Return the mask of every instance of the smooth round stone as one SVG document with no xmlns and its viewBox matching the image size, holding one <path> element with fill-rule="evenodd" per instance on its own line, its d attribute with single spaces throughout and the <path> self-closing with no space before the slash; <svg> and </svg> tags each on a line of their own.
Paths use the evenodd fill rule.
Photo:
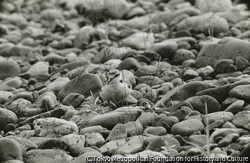
<svg viewBox="0 0 250 163">
<path fill-rule="evenodd" d="M 227 106 L 229 107 L 224 110 L 232 113 L 234 114 L 234 115 L 243 110 L 243 109 L 245 102 L 242 100 L 238 100 L 234 102 L 229 106 Z"/>
<path fill-rule="evenodd" d="M 95 126 L 86 127 L 82 129 L 81 128 L 80 134 L 83 135 L 87 133 L 99 133 L 103 131 L 103 127 L 99 125 Z"/>
<path fill-rule="evenodd" d="M 157 89 L 156 90 L 158 97 L 162 95 L 163 95 L 167 94 L 170 90 L 169 86 L 163 86 Z"/>
<path fill-rule="evenodd" d="M 181 146 L 179 141 L 172 135 L 170 134 L 165 135 L 160 137 L 165 141 L 167 147 L 169 147 L 176 150 Z"/>
<path fill-rule="evenodd" d="M 161 84 L 165 81 L 162 81 L 159 77 L 155 76 L 142 76 L 138 78 L 138 80 L 140 83 L 144 83 L 150 86 Z"/>
<path fill-rule="evenodd" d="M 213 13 L 207 13 L 202 15 L 189 17 L 178 23 L 177 27 L 177 31 L 182 30 L 194 30 L 198 32 L 205 33 L 203 34 L 209 35 L 209 31 L 214 30 L 212 31 L 216 36 L 216 34 L 226 32 L 229 30 L 229 26 L 227 20 L 224 18 L 214 15 L 211 14 Z M 201 21 L 205 23 L 200 24 Z M 218 23 L 219 22 L 221 23 Z"/>
<path fill-rule="evenodd" d="M 92 62 L 96 64 L 101 63 L 105 63 L 112 59 L 120 59 L 121 57 L 121 51 L 119 51 L 119 49 L 115 47 L 111 46 L 107 46 L 105 47 L 96 55 L 95 56 L 92 60 Z"/>
<path fill-rule="evenodd" d="M 104 64 L 109 66 L 112 67 L 118 68 L 120 64 L 122 61 L 119 59 L 109 59 L 109 60 L 104 63 Z"/>
<path fill-rule="evenodd" d="M 245 58 L 240 56 L 235 59 L 235 64 L 237 68 L 237 70 L 240 70 L 241 71 L 245 69 L 245 68 L 250 66 L 250 64 L 248 60 Z"/>
<path fill-rule="evenodd" d="M 157 52 L 162 58 L 171 58 L 171 57 L 173 54 L 177 49 L 177 43 L 173 41 L 161 41 L 163 42 L 156 43 L 150 46 L 148 46 L 146 50 L 149 50 Z"/>
<path fill-rule="evenodd" d="M 238 22 L 233 26 L 235 27 L 241 30 L 241 31 L 245 31 L 250 29 L 249 26 L 250 22 L 249 24 L 249 21 L 245 20 L 243 20 Z"/>
<path fill-rule="evenodd" d="M 9 78 L 8 80 L 4 80 L 6 81 L 2 84 L 5 84 L 11 87 L 18 89 L 22 84 L 22 80 L 20 78 L 16 77 L 14 78 Z"/>
<path fill-rule="evenodd" d="M 99 133 L 89 133 L 91 134 L 86 134 L 85 136 L 85 140 L 86 146 L 94 146 L 98 147 L 102 146 L 105 142 L 105 140 L 101 134 Z"/>
<path fill-rule="evenodd" d="M 156 113 L 144 112 L 135 120 L 139 122 L 143 125 L 143 128 L 146 128 L 148 126 L 152 126 L 155 121 L 155 119 L 157 116 L 157 114 Z"/>
<path fill-rule="evenodd" d="M 8 61 L 7 60 L 5 57 L 1 56 L 0 57 L 0 62 L 4 61 Z M 0 45 L 0 47 L 1 47 L 1 46 Z"/>
<path fill-rule="evenodd" d="M 135 7 L 128 11 L 127 15 L 126 13 L 126 18 L 130 19 L 131 18 L 135 17 L 136 16 L 141 16 L 146 14 L 146 12 L 143 8 L 139 7 Z"/>
<path fill-rule="evenodd" d="M 218 142 L 219 147 L 225 147 L 231 144 L 233 144 L 231 143 L 235 141 L 241 136 L 237 133 L 233 133 L 228 135 L 227 135 Z"/>
<path fill-rule="evenodd" d="M 202 121 L 201 114 L 200 112 L 196 111 L 192 111 L 190 112 L 186 115 L 185 119 L 196 119 Z"/>
<path fill-rule="evenodd" d="M 49 75 L 49 65 L 45 62 L 40 61 L 36 63 L 30 67 L 30 69 L 25 73 L 30 74 L 31 77 L 35 77 L 43 74 L 48 75 Z"/>
<path fill-rule="evenodd" d="M 165 81 L 166 82 L 170 82 L 176 78 L 180 77 L 179 76 L 179 74 L 177 72 L 169 70 L 164 71 L 161 75 L 161 79 Z"/>
<path fill-rule="evenodd" d="M 153 62 L 152 64 L 157 67 L 158 67 L 158 71 L 163 72 L 167 70 L 171 70 L 172 66 L 170 63 L 162 61 L 158 62 Z"/>
<path fill-rule="evenodd" d="M 188 107 L 184 106 L 182 107 L 181 108 L 181 109 L 171 113 L 169 114 L 176 117 L 181 121 L 185 119 L 185 118 L 188 114 L 188 113 L 192 111 L 192 109 Z"/>
<path fill-rule="evenodd" d="M 200 135 L 190 135 L 187 139 L 187 141 L 191 142 L 198 145 L 198 146 L 203 147 L 206 145 L 206 139 L 207 139 L 206 135 L 202 135 L 204 134 Z"/>
<path fill-rule="evenodd" d="M 120 123 L 124 124 L 131 121 L 135 121 L 138 117 L 140 114 L 140 112 L 136 111 L 130 111 L 130 115 L 129 113 L 128 115 L 126 111 L 120 111 L 122 112 L 115 111 L 117 112 L 111 112 L 100 115 L 97 115 L 92 118 L 89 122 L 89 126 L 94 126 L 99 125 L 108 129 L 112 129 L 116 124 Z"/>
<path fill-rule="evenodd" d="M 220 103 L 214 98 L 210 96 L 206 95 L 201 95 L 203 96 L 194 96 L 187 99 L 186 102 L 188 102 L 193 106 L 194 110 L 196 110 L 200 112 L 202 114 L 206 114 L 205 103 L 206 101 L 207 103 L 207 112 L 210 113 L 220 111 L 221 109 Z"/>
<path fill-rule="evenodd" d="M 218 0 L 199 0 L 201 1 L 196 1 L 195 6 L 200 10 L 205 13 L 207 12 L 211 12 L 215 13 L 218 12 L 222 12 L 230 10 L 232 7 L 233 9 L 233 5 L 231 0 L 226 0 L 222 1 Z"/>
<path fill-rule="evenodd" d="M 200 131 L 204 129 L 204 126 L 202 122 L 196 119 L 187 119 L 189 120 L 185 120 L 178 123 L 172 126 L 171 130 L 171 134 L 176 135 L 178 134 L 182 136 L 189 136 L 193 134 L 195 132 L 196 132 Z"/>
<path fill-rule="evenodd" d="M 182 9 L 181 9 L 171 12 L 163 12 L 156 15 L 152 21 L 152 22 L 156 23 L 160 23 L 163 22 L 168 25 L 173 19 L 180 15 L 185 14 L 191 16 L 199 15 L 200 13 L 201 12 L 197 9 L 193 7 L 186 7 Z"/>
<path fill-rule="evenodd" d="M 99 152 L 100 151 L 94 149 L 90 147 L 86 147 L 86 152 L 82 152 L 84 153 L 82 154 L 76 158 L 72 161 L 70 162 L 73 163 L 81 163 L 84 161 L 82 160 L 87 160 L 87 158 L 92 157 L 96 157 L 100 158 L 104 156 Z"/>
<path fill-rule="evenodd" d="M 155 102 L 157 99 L 157 94 L 155 90 L 150 88 L 151 87 L 144 87 L 139 90 L 142 94 L 143 96 L 143 97 L 151 101 L 151 102 Z"/>
<path fill-rule="evenodd" d="M 10 131 L 14 131 L 16 129 L 16 125 L 11 123 L 10 123 L 6 125 L 3 130 L 5 132 L 3 133 L 8 133 Z"/>
<path fill-rule="evenodd" d="M 134 87 L 134 91 L 135 90 L 139 91 L 141 88 L 146 87 L 150 87 L 150 86 L 144 83 L 140 83 L 138 84 Z"/>
<path fill-rule="evenodd" d="M 152 46 L 153 45 L 155 41 L 155 37 L 154 37 L 153 33 L 137 32 L 121 40 L 119 44 L 138 50 L 144 50 L 148 47 Z"/>
<path fill-rule="evenodd" d="M 128 137 L 137 135 L 141 135 L 143 131 L 143 127 L 141 123 L 137 121 L 133 121 L 135 122 L 129 122 L 123 125 L 126 127 L 126 132 L 127 130 Z"/>
<path fill-rule="evenodd" d="M 233 117 L 233 121 L 232 121 L 235 126 L 247 129 L 248 130 L 250 130 L 250 121 L 249 119 L 250 111 L 246 110 L 242 111 L 238 113 Z"/>
<path fill-rule="evenodd" d="M 126 154 L 137 153 L 141 151 L 145 148 L 144 146 L 144 142 L 141 140 L 145 140 L 146 137 L 144 136 L 139 135 L 137 136 L 138 135 L 128 138 L 127 142 L 126 143 L 126 144 L 119 148 L 116 152 L 118 154 Z"/>
<path fill-rule="evenodd" d="M 127 129 L 124 124 L 117 124 L 111 131 L 106 140 L 109 141 L 122 139 L 126 139 L 127 137 Z"/>
<path fill-rule="evenodd" d="M 1 91 L 0 89 L 0 103 L 2 104 L 10 100 L 12 96 L 13 97 L 14 96 L 13 93 L 6 91 Z"/>
<path fill-rule="evenodd" d="M 155 122 L 154 122 L 153 126 L 161 126 L 165 128 L 168 132 L 170 132 L 173 125 L 179 122 L 179 119 L 177 117 L 170 115 L 171 116 L 167 116 L 164 114 L 160 114 L 159 116 L 155 118 Z"/>
<path fill-rule="evenodd" d="M 22 98 L 19 98 L 15 100 L 9 104 L 7 108 L 12 111 L 18 116 L 16 117 L 23 117 L 32 116 L 28 113 L 32 110 L 33 112 L 33 109 L 29 108 L 31 106 L 31 102 L 27 100 Z M 41 111 L 36 113 L 39 113 L 37 114 L 41 113 Z M 39 110 L 41 109 L 36 109 Z"/>
<path fill-rule="evenodd" d="M 64 86 L 70 81 L 68 77 L 59 77 L 57 78 L 52 82 L 47 85 L 46 88 L 49 90 L 56 92 L 61 91 L 59 90 L 63 89 Z"/>
<path fill-rule="evenodd" d="M 22 150 L 19 145 L 16 141 L 9 138 L 0 138 L 0 162 L 2 162 L 15 159 L 18 160 L 23 161 L 23 157 Z"/>
<path fill-rule="evenodd" d="M 149 143 L 147 147 L 147 149 L 153 151 L 160 152 L 164 149 L 163 148 L 167 146 L 167 145 L 163 138 L 159 137 L 156 138 Z"/>
<path fill-rule="evenodd" d="M 132 96 L 136 99 L 138 100 L 142 98 L 143 98 L 143 94 L 139 91 L 135 90 L 132 90 L 130 94 Z"/>
<path fill-rule="evenodd" d="M 248 157 L 249 160 L 250 147 L 250 143 L 248 144 L 247 144 L 243 150 L 241 152 L 239 156 L 240 157 Z"/>
<path fill-rule="evenodd" d="M 70 151 L 71 155 L 73 156 L 77 156 L 83 152 L 85 147 L 85 136 L 83 135 L 72 134 L 68 134 L 68 135 L 63 136 L 58 139 L 64 141 L 65 141 L 69 151 Z"/>
<path fill-rule="evenodd" d="M 190 32 L 187 30 L 179 30 L 181 31 L 177 31 L 175 35 L 175 37 L 191 37 L 192 36 Z"/>
<path fill-rule="evenodd" d="M 24 162 L 27 163 L 44 163 L 51 162 L 56 163 L 69 162 L 73 160 L 73 157 L 69 155 L 64 151 L 56 149 L 33 149 L 35 150 L 31 150 L 27 151 L 25 155 L 24 156 Z"/>
<path fill-rule="evenodd" d="M 229 84 L 218 87 L 208 89 L 200 91 L 201 92 L 199 92 L 195 94 L 199 96 L 202 95 L 209 95 L 213 97 L 220 103 L 221 103 L 226 99 L 228 98 L 228 94 L 230 91 L 232 89 L 237 86 L 242 85 L 244 85 L 249 84 L 248 80 L 243 80 L 245 79 L 238 81 L 239 80 L 234 80 L 237 78 L 233 77 L 231 82 L 233 83 L 231 84 Z"/>
<path fill-rule="evenodd" d="M 237 38 L 242 39 L 248 39 L 250 36 L 250 32 L 248 31 L 246 31 L 237 36 Z"/>
<path fill-rule="evenodd" d="M 220 78 L 216 81 L 216 85 L 221 86 L 228 84 L 229 84 L 229 81 L 225 78 Z"/>
<path fill-rule="evenodd" d="M 42 118 L 34 120 L 33 122 L 35 133 L 37 136 L 42 137 L 46 137 L 53 138 L 60 137 L 65 135 L 74 133 L 78 133 L 78 128 L 76 124 L 74 122 L 70 121 L 65 121 L 67 120 L 51 117 L 49 118 Z"/>
<path fill-rule="evenodd" d="M 145 65 L 150 64 L 151 60 L 147 57 L 143 55 L 139 55 L 137 56 L 136 57 L 137 61 L 142 65 Z"/>
<path fill-rule="evenodd" d="M 2 49 L 4 50 L 0 51 L 0 55 L 5 57 L 18 56 L 26 56 L 32 52 L 33 50 L 33 48 L 27 46 L 19 45 L 14 45 L 13 47 L 13 44 L 3 44 L 3 47 L 0 48 L 4 48 Z M 16 16 L 18 17 L 17 14 Z"/>
<path fill-rule="evenodd" d="M 104 145 L 99 148 L 101 153 L 106 154 L 110 154 L 110 155 L 114 153 L 114 154 L 118 154 L 114 152 L 121 147 L 126 144 L 126 139 L 118 139 L 120 140 L 116 140 L 105 143 Z"/>
<path fill-rule="evenodd" d="M 240 21 L 241 20 L 242 20 L 241 10 L 235 7 L 225 12 L 219 13 L 217 13 L 215 14 L 225 18 L 226 20 L 227 18 L 227 21 L 234 24 Z"/>
<path fill-rule="evenodd" d="M 38 145 L 28 139 L 21 136 L 20 137 L 18 136 L 12 135 L 8 135 L 8 138 L 12 138 L 11 139 L 16 141 L 21 148 L 22 152 L 22 154 L 26 153 L 27 150 L 35 149 L 39 146 Z"/>
<path fill-rule="evenodd" d="M 236 126 L 230 122 L 225 122 L 222 126 L 221 128 L 236 128 Z"/>
<path fill-rule="evenodd" d="M 197 94 L 196 93 L 206 89 L 214 87 L 209 84 L 199 81 L 195 81 L 191 82 L 177 86 L 173 89 L 167 94 L 158 101 L 157 102 L 154 106 L 155 107 L 161 106 L 163 104 L 167 104 L 170 100 L 177 101 L 184 101 L 190 97 L 191 97 Z"/>
<path fill-rule="evenodd" d="M 148 58 L 152 61 L 159 61 L 161 57 L 157 52 L 153 51 L 145 50 L 147 51 L 145 51 L 140 55 L 142 55 Z"/>
<path fill-rule="evenodd" d="M 199 77 L 199 75 L 196 71 L 192 69 L 189 69 L 185 71 L 182 77 L 182 79 L 186 81 L 191 80 L 195 80 L 195 78 Z"/>
<path fill-rule="evenodd" d="M 104 5 L 107 10 L 111 16 L 115 18 L 120 19 L 130 11 L 130 6 L 128 2 L 124 0 L 111 0 L 109 1 L 104 1 Z"/>
<path fill-rule="evenodd" d="M 38 149 L 54 149 L 67 150 L 68 148 L 68 146 L 65 140 L 63 140 L 55 138 L 48 138 L 50 139 L 46 139 L 39 144 Z"/>
<path fill-rule="evenodd" d="M 229 91 L 229 97 L 234 97 L 239 99 L 246 100 L 246 101 L 250 99 L 250 86 L 248 85 L 240 85 L 235 87 Z"/>
<path fill-rule="evenodd" d="M 250 143 L 250 137 L 247 135 L 242 135 L 237 141 L 238 144 L 242 146 L 246 145 L 246 144 Z"/>
<path fill-rule="evenodd" d="M 187 14 L 181 14 L 177 16 L 172 20 L 170 21 L 168 25 L 170 26 L 168 27 L 174 27 L 181 21 L 189 17 L 191 17 Z"/>
<path fill-rule="evenodd" d="M 182 67 L 187 68 L 191 67 L 195 67 L 195 60 L 193 59 L 189 59 L 187 60 L 182 62 Z"/>
<path fill-rule="evenodd" d="M 6 60 L 7 61 L 0 61 L 0 80 L 3 80 L 9 77 L 11 77 L 18 76 L 21 72 L 19 65 L 15 62 Z"/>
<path fill-rule="evenodd" d="M 50 65 L 56 64 L 60 64 L 60 65 L 64 63 L 65 62 L 65 58 L 59 55 L 54 53 L 51 53 L 49 54 L 44 57 L 44 61 L 49 62 Z"/>
<path fill-rule="evenodd" d="M 82 49 L 86 49 L 89 44 L 92 43 L 92 41 L 96 40 L 108 39 L 107 38 L 106 32 L 102 29 L 98 28 L 94 29 L 93 27 L 89 26 L 83 26 L 85 27 L 81 28 L 79 32 L 76 36 L 74 40 L 74 47 L 77 48 Z M 92 38 L 90 37 L 95 38 L 90 41 L 90 39 Z"/>
<path fill-rule="evenodd" d="M 235 27 L 233 27 L 232 26 L 231 31 L 234 36 L 238 36 L 239 35 L 242 33 L 241 30 L 240 30 L 237 28 Z"/>
<path fill-rule="evenodd" d="M 198 74 L 204 78 L 213 76 L 214 72 L 214 69 L 210 66 L 205 66 L 207 67 L 200 68 L 196 70 Z"/>
<path fill-rule="evenodd" d="M 207 120 L 207 116 L 209 120 L 209 123 L 211 123 L 215 121 L 222 120 L 224 123 L 229 121 L 233 120 L 234 115 L 230 112 L 218 111 L 217 112 L 206 114 L 208 115 L 203 115 L 202 118 L 204 124 L 206 124 Z"/>
<path fill-rule="evenodd" d="M 11 111 L 6 109 L 0 108 L 0 131 L 4 129 L 7 124 L 16 124 L 18 120 L 18 119 L 15 113 Z"/>
<path fill-rule="evenodd" d="M 63 15 L 61 11 L 62 10 L 56 9 L 46 9 L 42 11 L 41 14 L 41 18 L 47 20 L 62 19 L 63 19 Z"/>
<path fill-rule="evenodd" d="M 157 67 L 153 65 L 144 65 L 140 67 L 139 67 L 135 73 L 135 76 L 139 76 L 137 77 L 148 75 L 152 75 L 157 73 Z"/>
<path fill-rule="evenodd" d="M 231 64 L 234 64 L 234 61 L 230 59 L 221 59 L 217 61 L 216 61 L 214 65 L 214 69 L 217 74 L 221 73 L 225 73 L 228 72 L 228 69 Z"/>
<path fill-rule="evenodd" d="M 91 74 L 83 74 L 79 76 L 68 82 L 64 87 L 58 94 L 58 98 L 60 102 L 61 101 L 70 93 L 77 93 L 81 94 L 86 97 L 92 94 L 89 92 L 91 92 L 94 94 L 100 91 L 102 87 L 102 82 L 98 75 Z"/>
<path fill-rule="evenodd" d="M 128 58 L 127 58 L 120 63 L 119 68 L 121 70 L 125 69 L 127 70 L 131 70 L 131 69 L 135 71 L 137 71 L 141 65 L 140 64 L 135 58 L 130 57 Z"/>
<path fill-rule="evenodd" d="M 230 65 L 229 65 L 226 71 L 227 74 L 234 73 L 236 73 L 237 69 L 238 68 L 234 65 L 232 64 Z M 223 74 L 222 73 L 222 75 L 223 75 Z M 219 75 L 218 74 L 218 76 L 219 76 Z"/>
<path fill-rule="evenodd" d="M 162 126 L 154 127 L 150 127 L 152 126 L 149 127 L 144 130 L 144 134 L 148 134 L 157 135 L 159 136 L 167 134 L 167 130 L 163 127 Z"/>
<path fill-rule="evenodd" d="M 222 39 L 217 43 L 209 43 L 204 45 L 200 51 L 197 57 L 196 61 L 196 65 L 199 69 L 199 67 L 204 67 L 208 65 L 213 66 L 216 61 L 222 59 L 230 59 L 234 61 L 238 56 L 240 56 L 245 58 L 248 60 L 250 60 L 250 54 L 249 56 L 250 47 L 250 43 L 246 41 L 239 39 L 231 37 L 226 37 Z"/>
<path fill-rule="evenodd" d="M 171 62 L 177 64 L 182 64 L 182 62 L 190 59 L 194 59 L 196 58 L 194 54 L 190 51 L 185 49 L 178 49 L 173 55 L 171 59 Z"/>
<path fill-rule="evenodd" d="M 219 128 L 217 129 L 211 134 L 209 139 L 210 143 L 214 143 L 217 138 L 222 137 L 222 138 L 230 134 L 235 133 L 236 133 L 240 135 L 246 135 L 250 133 L 246 130 L 237 128 Z"/>
<path fill-rule="evenodd" d="M 221 120 L 217 120 L 213 121 L 213 122 L 209 124 L 208 129 L 209 131 L 213 130 L 212 131 L 216 129 L 216 128 L 220 128 L 222 126 L 224 122 Z"/>
<path fill-rule="evenodd" d="M 72 70 L 78 67 L 86 66 L 88 63 L 88 61 L 84 60 L 82 61 L 75 61 L 68 63 L 63 64 L 60 66 L 59 71 L 61 72 L 65 70 Z"/>
<path fill-rule="evenodd" d="M 82 95 L 78 93 L 71 93 L 69 94 L 63 99 L 62 104 L 69 106 L 73 106 L 75 108 L 81 105 L 81 104 L 85 99 L 86 98 Z"/>
</svg>

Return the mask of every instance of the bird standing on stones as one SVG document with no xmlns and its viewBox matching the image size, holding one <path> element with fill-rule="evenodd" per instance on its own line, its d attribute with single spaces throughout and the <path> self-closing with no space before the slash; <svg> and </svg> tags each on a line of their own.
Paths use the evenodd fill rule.
<svg viewBox="0 0 250 163">
<path fill-rule="evenodd" d="M 115 104 L 120 102 L 126 98 L 130 95 L 131 90 L 126 82 L 124 82 L 123 77 L 123 76 L 119 70 L 115 69 L 114 70 L 110 70 L 107 74 L 107 83 L 103 87 L 99 93 L 100 96 L 103 101 L 106 101 L 115 103 Z"/>
</svg>

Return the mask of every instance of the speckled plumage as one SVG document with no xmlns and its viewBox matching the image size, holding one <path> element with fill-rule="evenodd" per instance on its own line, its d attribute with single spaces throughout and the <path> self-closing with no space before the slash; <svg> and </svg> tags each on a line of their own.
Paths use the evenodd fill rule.
<svg viewBox="0 0 250 163">
<path fill-rule="evenodd" d="M 107 74 L 108 78 L 107 84 L 103 86 L 103 87 L 100 92 L 100 97 L 101 97 L 103 101 L 111 101 L 116 103 L 121 101 L 127 97 L 130 94 L 131 90 L 127 84 L 128 83 L 125 83 L 120 72 L 121 71 L 114 69 L 116 70 L 112 70 Z"/>
</svg>

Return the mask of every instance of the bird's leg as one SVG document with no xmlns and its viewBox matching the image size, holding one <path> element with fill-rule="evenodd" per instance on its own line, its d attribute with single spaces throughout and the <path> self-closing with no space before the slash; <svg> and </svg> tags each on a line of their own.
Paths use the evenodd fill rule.
<svg viewBox="0 0 250 163">
<path fill-rule="evenodd" d="M 115 110 L 117 107 L 115 103 L 111 101 L 108 101 L 110 107 Z"/>
</svg>

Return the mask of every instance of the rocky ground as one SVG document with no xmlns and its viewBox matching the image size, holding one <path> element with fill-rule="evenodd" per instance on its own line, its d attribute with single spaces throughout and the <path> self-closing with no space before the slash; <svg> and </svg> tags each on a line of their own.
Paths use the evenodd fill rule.
<svg viewBox="0 0 250 163">
<path fill-rule="evenodd" d="M 240 162 L 248 162 L 250 153 L 250 12 L 246 5 L 237 1 L 223 0 L 130 0 L 6 0 L 1 2 L 0 25 L 0 157 L 0 163 L 57 163 L 112 162 L 158 162 L 183 160 L 187 162 L 207 160 L 209 158 L 225 161 Z M 112 88 L 117 83 L 125 87 L 117 92 Z M 123 97 L 119 95 L 126 87 L 127 92 Z M 114 82 L 119 77 L 124 80 Z M 104 88 L 111 88 L 107 93 Z"/>
</svg>

